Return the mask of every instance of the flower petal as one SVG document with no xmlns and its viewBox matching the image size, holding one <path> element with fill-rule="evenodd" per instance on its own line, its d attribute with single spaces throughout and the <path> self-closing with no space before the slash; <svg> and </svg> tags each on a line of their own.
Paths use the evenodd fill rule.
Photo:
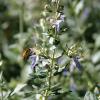
<svg viewBox="0 0 100 100">
<path fill-rule="evenodd" d="M 67 69 L 65 67 L 63 70 L 63 76 L 67 76 Z"/>
<path fill-rule="evenodd" d="M 38 60 L 39 59 L 37 55 L 32 55 L 33 56 L 30 56 L 29 60 L 31 60 L 32 64 L 31 62 L 31 67 L 33 70 Z"/>
<path fill-rule="evenodd" d="M 78 60 L 78 58 L 77 57 L 73 57 L 74 63 L 75 61 L 76 67 L 80 70 L 78 71 L 82 71 L 82 66 Z"/>
</svg>

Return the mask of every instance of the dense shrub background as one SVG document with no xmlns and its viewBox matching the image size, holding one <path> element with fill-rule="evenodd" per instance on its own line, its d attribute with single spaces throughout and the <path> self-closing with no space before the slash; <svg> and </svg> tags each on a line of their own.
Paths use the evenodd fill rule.
<svg viewBox="0 0 100 100">
<path fill-rule="evenodd" d="M 0 70 L 1 74 L 0 87 L 1 87 L 0 96 L 2 100 L 8 99 L 9 100 L 42 100 L 45 96 L 39 95 L 41 94 L 45 94 L 43 89 L 46 89 L 42 86 L 42 81 L 44 85 L 45 84 L 46 84 L 43 77 L 45 77 L 43 73 L 40 72 L 44 70 L 47 68 L 43 69 L 37 71 L 39 72 L 34 75 L 32 71 L 30 63 L 26 61 L 23 61 L 22 56 L 22 52 L 24 48 L 38 48 L 38 51 L 45 47 L 49 49 L 50 47 L 49 43 L 47 39 L 43 34 L 44 33 L 45 34 L 44 30 L 47 30 L 49 26 L 48 27 L 47 23 L 43 22 L 43 17 L 45 20 L 44 14 L 47 13 L 46 17 L 49 16 L 53 16 L 50 12 L 46 12 L 45 9 L 46 5 L 48 8 L 46 9 L 49 9 L 49 5 L 52 2 L 57 0 L 0 0 Z M 100 1 L 98 0 L 60 0 L 60 5 L 58 6 L 64 6 L 64 13 L 66 17 L 64 29 L 65 28 L 67 27 L 67 30 L 63 31 L 61 31 L 59 35 L 60 41 L 62 46 L 65 47 L 66 43 L 70 48 L 73 45 L 78 43 L 82 47 L 83 51 L 82 50 L 83 56 L 82 61 L 80 62 L 83 67 L 83 72 L 81 73 L 75 68 L 74 72 L 70 75 L 64 76 L 60 73 L 52 79 L 52 83 L 55 85 L 53 89 L 49 94 L 48 99 L 51 100 L 58 100 L 58 98 L 62 100 L 83 100 L 81 99 L 88 100 L 95 100 L 100 99 L 100 12 Z M 61 69 L 65 60 L 69 65 L 69 58 L 64 55 L 63 56 L 60 60 L 62 61 L 60 63 Z M 62 53 L 60 45 L 57 48 L 58 52 L 57 56 Z M 19 89 L 17 92 L 13 92 L 16 87 Z M 35 81 L 34 82 L 34 78 L 39 77 L 40 74 L 40 78 Z M 73 91 L 69 90 L 72 85 L 73 87 Z M 17 87 L 20 83 L 21 85 L 21 89 Z M 50 8 L 52 11 L 56 8 L 54 7 L 55 8 Z M 2 91 L 4 96 L 2 99 Z M 43 31 L 43 25 L 45 26 Z M 31 72 L 33 74 L 30 76 Z M 76 49 L 79 48 L 78 46 Z M 44 40 L 45 42 L 42 41 Z M 71 65 L 67 66 L 68 67 Z M 34 85 L 33 87 L 31 86 Z"/>
</svg>

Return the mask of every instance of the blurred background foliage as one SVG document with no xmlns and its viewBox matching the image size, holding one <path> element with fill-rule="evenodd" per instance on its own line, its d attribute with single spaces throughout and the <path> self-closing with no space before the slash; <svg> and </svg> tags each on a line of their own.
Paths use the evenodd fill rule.
<svg viewBox="0 0 100 100">
<path fill-rule="evenodd" d="M 2 71 L 3 72 L 3 76 L 9 87 L 11 89 L 15 88 L 18 83 L 26 82 L 28 80 L 28 76 L 32 71 L 29 64 L 23 61 L 22 56 L 22 52 L 24 48 L 34 47 L 38 45 L 41 45 L 41 39 L 43 38 L 41 34 L 42 33 L 42 29 L 40 27 L 41 20 L 40 20 L 43 16 L 43 12 L 45 5 L 50 3 L 52 1 L 48 0 L 0 0 L 0 72 Z M 63 32 L 60 36 L 62 44 L 63 45 L 67 44 L 69 47 L 73 44 L 77 42 L 81 44 L 83 49 L 84 49 L 84 59 L 81 63 L 84 69 L 83 73 L 82 75 L 77 73 L 73 74 L 74 78 L 74 80 L 72 76 L 71 82 L 75 81 L 75 84 L 77 88 L 77 92 L 71 94 L 67 96 L 68 100 L 79 100 L 79 99 L 84 97 L 86 91 L 90 90 L 94 93 L 95 88 L 100 91 L 100 12 L 100 1 L 98 0 L 61 0 L 61 5 L 64 5 L 64 11 L 66 18 L 66 22 L 69 28 L 68 31 Z M 69 78 L 67 78 L 68 82 L 63 82 L 65 89 L 70 87 L 69 86 L 70 82 L 69 83 Z M 63 95 L 59 95 L 57 98 L 59 98 L 63 100 L 66 100 L 63 98 L 67 95 L 64 94 Z M 11 100 L 15 100 L 14 98 L 17 100 L 20 100 L 20 96 L 17 96 L 12 98 Z M 28 97 L 28 94 L 25 96 Z M 87 99 L 85 100 L 89 100 L 91 99 Z M 64 81 L 63 78 L 62 81 Z M 53 98 L 56 99 L 56 98 L 56 97 Z"/>
</svg>

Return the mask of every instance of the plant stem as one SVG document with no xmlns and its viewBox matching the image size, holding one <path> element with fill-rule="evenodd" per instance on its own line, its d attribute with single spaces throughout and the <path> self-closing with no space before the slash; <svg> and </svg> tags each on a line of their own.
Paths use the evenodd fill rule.
<svg viewBox="0 0 100 100">
<path fill-rule="evenodd" d="M 55 50 L 54 48 L 52 59 L 52 62 L 50 67 L 48 71 L 49 73 L 48 85 L 49 84 L 48 90 L 47 91 L 46 89 L 45 100 L 48 100 L 48 91 L 50 91 L 51 87 L 51 83 L 52 75 L 52 68 L 54 64 L 54 60 Z M 57 5 L 57 6 L 56 13 L 57 11 L 59 6 L 60 0 L 58 0 Z M 54 37 L 57 38 L 57 32 L 55 27 L 55 33 Z"/>
<path fill-rule="evenodd" d="M 3 100 L 3 91 L 1 87 L 1 100 Z"/>
<path fill-rule="evenodd" d="M 51 88 L 51 84 L 52 74 L 52 68 L 54 64 L 54 61 L 55 49 L 53 53 L 52 62 L 50 68 L 48 71 L 49 71 L 49 77 L 48 81 L 49 87 L 48 85 L 48 90 L 46 90 L 45 99 L 46 100 L 48 100 L 48 92 Z"/>
<path fill-rule="evenodd" d="M 3 100 L 3 90 L 1 85 L 1 100 Z M 3 78 L 1 76 L 1 82 L 3 85 Z"/>
<path fill-rule="evenodd" d="M 24 2 L 21 6 L 19 18 L 19 32 L 22 33 L 23 33 L 24 29 L 24 22 L 23 24 L 24 18 Z"/>
<path fill-rule="evenodd" d="M 60 0 L 58 0 L 57 3 L 57 9 L 56 12 L 58 10 L 60 2 Z"/>
<path fill-rule="evenodd" d="M 50 72 L 49 83 L 49 91 L 51 87 L 51 85 L 52 73 L 52 68 L 54 64 L 54 60 L 55 50 L 54 50 L 52 59 L 52 63 L 50 68 Z"/>
<path fill-rule="evenodd" d="M 18 41 L 21 46 L 22 47 L 23 47 L 22 37 L 24 30 L 24 3 L 23 1 L 20 7 L 19 16 L 19 28 L 20 38 L 19 36 Z M 23 48 L 19 48 L 19 51 L 22 51 L 23 49 Z"/>
<path fill-rule="evenodd" d="M 48 90 L 46 90 L 45 93 L 45 100 L 48 100 Z"/>
</svg>

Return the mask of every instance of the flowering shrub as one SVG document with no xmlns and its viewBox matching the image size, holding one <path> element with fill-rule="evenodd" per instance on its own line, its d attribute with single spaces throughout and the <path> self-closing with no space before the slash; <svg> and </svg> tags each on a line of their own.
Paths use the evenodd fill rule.
<svg viewBox="0 0 100 100">
<path fill-rule="evenodd" d="M 80 71 L 82 71 L 82 67 L 77 56 L 78 56 L 82 53 L 77 49 L 81 48 L 76 44 L 70 47 L 70 48 L 65 46 L 63 47 L 61 42 L 60 37 L 62 34 L 68 34 L 62 32 L 67 32 L 68 30 L 66 18 L 64 14 L 64 6 L 62 5 L 60 5 L 60 0 L 57 1 L 51 1 L 50 4 L 46 4 L 44 8 L 43 14 L 41 19 L 40 20 L 40 26 L 39 26 L 41 29 L 42 39 L 40 41 L 42 42 L 36 46 L 40 47 L 40 51 L 38 55 L 37 52 L 34 51 L 34 46 L 33 48 L 33 52 L 35 52 L 35 54 L 31 53 L 29 54 L 29 58 L 31 61 L 32 62 L 31 67 L 33 71 L 32 75 L 31 73 L 31 78 L 29 82 L 27 83 L 36 86 L 36 88 L 33 87 L 40 95 L 39 99 L 40 98 L 45 98 L 45 100 L 48 100 L 48 98 L 52 98 L 51 95 L 63 94 L 69 91 L 67 89 L 63 90 L 62 83 L 61 81 L 57 82 L 58 81 L 57 78 L 65 76 L 67 76 L 67 73 L 71 74 L 69 73 L 71 72 L 67 70 L 70 65 L 70 61 L 65 61 L 63 65 L 61 67 L 60 65 L 63 61 L 63 60 L 67 58 L 63 58 L 62 60 L 59 59 L 63 56 L 69 57 L 69 59 L 72 58 L 76 66 L 79 70 Z M 74 86 L 72 86 L 76 83 L 73 82 L 71 89 L 72 90 L 76 90 Z M 60 55 L 56 54 L 57 50 L 59 50 L 60 48 L 61 52 L 58 52 L 59 54 Z M 32 49 L 30 49 L 30 52 L 32 52 Z M 64 80 L 66 81 L 66 77 Z M 69 90 L 70 92 L 70 87 Z M 38 91 L 37 89 L 38 87 Z"/>
</svg>

